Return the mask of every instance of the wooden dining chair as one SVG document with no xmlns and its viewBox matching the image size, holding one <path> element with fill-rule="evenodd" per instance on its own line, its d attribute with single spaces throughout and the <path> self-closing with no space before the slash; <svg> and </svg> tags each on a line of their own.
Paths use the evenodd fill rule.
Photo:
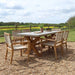
<svg viewBox="0 0 75 75">
<path fill-rule="evenodd" d="M 30 32 L 30 29 L 24 29 L 23 28 L 22 33 L 29 32 Z M 24 40 L 27 41 L 25 37 L 24 36 Z"/>
<path fill-rule="evenodd" d="M 8 51 L 11 51 L 11 59 L 10 64 L 12 64 L 13 57 L 14 51 L 16 51 L 20 50 L 20 54 L 22 57 L 22 51 L 23 49 L 27 49 L 29 47 L 27 45 L 23 45 L 23 41 L 18 43 L 18 45 L 15 41 L 15 43 L 12 42 L 11 37 L 9 33 L 4 32 L 5 41 L 6 45 L 6 51 L 5 60 L 7 60 L 7 57 Z"/>
<path fill-rule="evenodd" d="M 64 31 L 63 36 L 63 46 L 65 43 L 66 49 L 66 53 L 67 51 L 67 40 L 69 32 L 70 31 Z"/>
<path fill-rule="evenodd" d="M 54 47 L 55 57 L 57 60 L 57 53 L 56 48 L 60 46 L 61 48 L 62 55 L 63 55 L 63 51 L 62 42 L 63 32 L 58 32 L 57 31 L 55 40 L 51 39 L 51 41 L 49 38 L 49 42 L 47 39 L 46 41 L 41 43 L 43 47 L 43 45 L 50 47 Z"/>
<path fill-rule="evenodd" d="M 21 36 L 16 34 L 21 33 L 21 30 L 15 30 L 13 31 L 12 32 L 12 36 L 15 43 L 16 41 L 19 42 L 23 40 L 24 38 Z"/>
<path fill-rule="evenodd" d="M 58 29 L 54 28 L 53 27 L 52 31 L 61 31 L 61 29 L 57 28 Z M 51 35 L 53 40 L 54 38 L 55 40 L 56 35 L 57 34 L 53 34 Z"/>
</svg>

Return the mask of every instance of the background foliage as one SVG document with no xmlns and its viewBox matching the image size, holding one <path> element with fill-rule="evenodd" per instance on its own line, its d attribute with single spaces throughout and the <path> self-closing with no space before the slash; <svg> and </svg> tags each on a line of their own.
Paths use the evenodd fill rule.
<svg viewBox="0 0 75 75">
<path fill-rule="evenodd" d="M 59 28 L 63 30 L 67 30 L 68 29 L 70 31 L 68 41 L 75 41 L 75 16 L 74 16 L 70 18 L 64 23 L 55 24 L 43 23 L 26 23 L 20 22 L 22 23 L 18 22 L 0 22 L 0 36 L 4 34 L 4 32 L 12 33 L 12 31 L 17 29 L 18 30 L 27 29 L 31 28 L 31 31 L 36 31 L 40 30 L 40 27 L 42 24 L 45 31 L 47 28 L 52 28 L 50 29 L 55 28 Z M 0 37 L 0 42 L 4 42 L 4 38 L 2 37 Z M 5 29 L 5 27 L 6 27 L 6 28 Z"/>
</svg>

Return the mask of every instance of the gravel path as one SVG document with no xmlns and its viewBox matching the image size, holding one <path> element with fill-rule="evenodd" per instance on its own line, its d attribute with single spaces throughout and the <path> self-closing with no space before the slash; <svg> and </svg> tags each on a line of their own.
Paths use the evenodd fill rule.
<svg viewBox="0 0 75 75">
<path fill-rule="evenodd" d="M 68 50 L 67 54 L 64 48 L 64 56 L 62 57 L 60 49 L 61 48 L 57 49 L 58 56 L 58 60 L 56 62 L 55 58 L 54 53 L 52 49 L 50 50 L 49 50 L 46 48 L 44 49 L 42 55 L 43 53 L 42 57 L 39 57 L 33 54 L 30 55 L 30 60 L 28 64 L 27 62 L 27 57 L 23 52 L 23 56 L 21 58 L 20 54 L 20 51 L 18 51 L 14 52 L 14 56 L 13 63 L 12 65 L 9 64 L 11 53 L 10 51 L 8 55 L 8 60 L 6 61 L 4 60 L 5 52 L 5 44 L 0 44 L 0 75 L 75 75 L 75 42 L 68 42 Z"/>
</svg>

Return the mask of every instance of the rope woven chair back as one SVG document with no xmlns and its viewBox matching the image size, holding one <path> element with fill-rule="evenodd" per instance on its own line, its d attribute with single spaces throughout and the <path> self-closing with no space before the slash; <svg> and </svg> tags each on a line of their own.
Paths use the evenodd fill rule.
<svg viewBox="0 0 75 75">
<path fill-rule="evenodd" d="M 63 40 L 67 40 L 69 32 L 70 31 L 64 31 L 63 38 Z"/>
<path fill-rule="evenodd" d="M 52 31 L 61 31 L 61 29 L 52 29 Z"/>
<path fill-rule="evenodd" d="M 21 30 L 16 30 L 12 31 L 12 36 L 15 37 L 20 37 L 22 36 L 18 36 L 17 33 L 21 33 Z"/>
<path fill-rule="evenodd" d="M 22 32 L 30 32 L 30 29 L 23 29 Z"/>
<path fill-rule="evenodd" d="M 61 42 L 63 37 L 63 32 L 57 32 L 56 35 L 56 39 L 55 37 L 56 42 Z"/>
<path fill-rule="evenodd" d="M 11 37 L 9 33 L 4 32 L 4 35 L 5 41 L 7 45 L 7 46 L 11 47 Z"/>
</svg>

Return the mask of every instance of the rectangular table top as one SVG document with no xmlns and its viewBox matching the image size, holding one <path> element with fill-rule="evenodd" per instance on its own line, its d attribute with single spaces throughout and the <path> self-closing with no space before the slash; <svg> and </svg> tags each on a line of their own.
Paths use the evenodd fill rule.
<svg viewBox="0 0 75 75">
<path fill-rule="evenodd" d="M 18 33 L 17 35 L 27 36 L 36 37 L 44 36 L 50 34 L 56 33 L 60 31 L 47 31 L 39 32 L 41 31 L 36 31 L 34 32 L 30 32 Z"/>
</svg>

